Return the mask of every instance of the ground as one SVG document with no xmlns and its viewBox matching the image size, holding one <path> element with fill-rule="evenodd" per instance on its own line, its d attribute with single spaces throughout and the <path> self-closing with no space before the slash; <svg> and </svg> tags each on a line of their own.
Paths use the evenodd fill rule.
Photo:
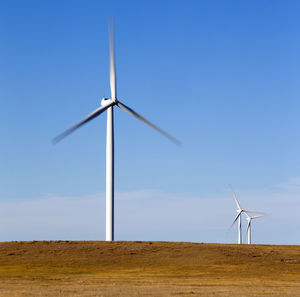
<svg viewBox="0 0 300 297">
<path fill-rule="evenodd" d="M 33 241 L 31 242 L 8 242 L 0 243 L 0 296 L 44 296 L 82 296 L 86 297 L 99 296 L 197 296 L 236 296 L 240 297 L 247 296 L 300 296 L 300 246 L 245 245 L 211 244 L 175 242 L 145 242 L 49 241 Z"/>
</svg>

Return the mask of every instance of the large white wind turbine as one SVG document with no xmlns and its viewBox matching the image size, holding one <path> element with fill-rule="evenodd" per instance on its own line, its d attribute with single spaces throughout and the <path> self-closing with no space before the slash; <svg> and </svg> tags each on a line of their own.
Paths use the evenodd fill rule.
<svg viewBox="0 0 300 297">
<path fill-rule="evenodd" d="M 58 142 L 80 127 L 101 114 L 107 110 L 107 127 L 106 150 L 106 241 L 114 241 L 114 132 L 113 109 L 116 106 L 153 128 L 160 133 L 175 143 L 180 144 L 178 140 L 143 117 L 132 109 L 119 101 L 117 98 L 116 85 L 116 77 L 114 53 L 114 47 L 113 28 L 111 24 L 110 29 L 110 82 L 111 98 L 103 98 L 101 102 L 101 106 L 94 111 L 81 121 L 69 129 L 59 135 L 53 139 L 54 143 Z"/>
<path fill-rule="evenodd" d="M 250 216 L 247 212 L 246 210 L 245 212 L 246 218 L 248 222 L 247 226 L 247 230 L 246 233 L 247 231 L 248 240 L 248 244 L 251 244 L 251 227 L 252 219 L 260 218 L 268 215 L 269 214 L 265 214 L 261 213 L 260 215 Z"/>
</svg>

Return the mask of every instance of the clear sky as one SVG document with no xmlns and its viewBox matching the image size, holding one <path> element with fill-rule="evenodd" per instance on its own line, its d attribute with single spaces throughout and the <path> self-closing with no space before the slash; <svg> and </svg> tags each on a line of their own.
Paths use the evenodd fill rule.
<svg viewBox="0 0 300 297">
<path fill-rule="evenodd" d="M 147 126 L 120 110 L 115 110 L 116 240 L 165 240 L 211 242 L 237 242 L 237 228 L 227 231 L 235 215 L 235 205 L 227 184 L 233 185 L 243 206 L 271 213 L 269 217 L 254 221 L 253 241 L 257 243 L 300 244 L 300 136 L 300 89 L 299 85 L 300 69 L 300 1 L 51 1 L 0 1 L 0 135 L 0 240 L 66 239 L 103 240 L 105 236 L 105 114 L 90 123 L 57 145 L 52 145 L 51 139 L 98 107 L 102 98 L 109 95 L 108 19 L 114 17 L 117 72 L 117 86 L 119 99 L 182 141 L 183 147 L 176 146 Z"/>
</svg>

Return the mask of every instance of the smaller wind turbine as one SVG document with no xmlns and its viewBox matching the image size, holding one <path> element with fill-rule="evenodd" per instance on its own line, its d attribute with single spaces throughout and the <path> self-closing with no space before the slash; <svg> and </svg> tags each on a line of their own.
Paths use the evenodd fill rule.
<svg viewBox="0 0 300 297">
<path fill-rule="evenodd" d="M 248 244 L 251 244 L 251 225 L 252 219 L 260 218 L 269 215 L 267 214 L 263 214 L 263 213 L 259 215 L 251 216 L 245 211 L 246 218 L 248 222 L 247 227 L 247 231 L 246 231 L 248 238 Z"/>
<path fill-rule="evenodd" d="M 237 214 L 233 222 L 230 227 L 231 228 L 235 223 L 238 219 L 238 244 L 242 244 L 242 224 L 241 219 L 242 213 L 254 213 L 263 215 L 264 214 L 256 211 L 255 211 L 243 209 L 240 204 L 237 198 L 236 194 L 231 186 L 229 185 L 230 188 L 233 194 L 234 199 L 237 207 L 236 212 L 237 210 Z"/>
</svg>

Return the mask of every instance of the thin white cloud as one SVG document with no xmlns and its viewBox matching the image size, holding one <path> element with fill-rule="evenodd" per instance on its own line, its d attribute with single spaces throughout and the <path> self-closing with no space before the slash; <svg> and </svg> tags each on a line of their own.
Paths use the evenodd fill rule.
<svg viewBox="0 0 300 297">
<path fill-rule="evenodd" d="M 115 193 L 115 221 L 116 239 L 125 240 L 164 240 L 210 242 L 236 242 L 236 232 L 235 227 L 227 232 L 235 214 L 235 205 L 230 192 L 224 191 L 223 197 L 202 197 L 195 195 L 166 193 L 158 190 L 140 190 L 142 191 L 124 192 Z M 15 240 L 49 240 L 53 239 L 90 240 L 105 240 L 105 192 L 78 197 L 65 197 L 50 195 L 39 199 L 25 200 L 21 199 L 9 202 L 0 202 L 0 241 Z M 254 241 L 262 243 L 281 243 L 300 244 L 299 239 L 295 238 L 296 230 L 300 228 L 299 215 L 299 200 L 296 193 L 286 195 L 275 191 L 268 191 L 254 193 L 238 191 L 238 195 L 242 205 L 247 208 L 252 208 L 271 213 L 270 217 L 264 218 L 256 222 L 253 237 Z M 291 233 L 285 232 L 289 229 Z"/>
<path fill-rule="evenodd" d="M 290 190 L 300 190 L 300 177 L 292 177 L 290 178 L 285 182 L 277 185 L 276 187 L 278 188 Z"/>
</svg>

